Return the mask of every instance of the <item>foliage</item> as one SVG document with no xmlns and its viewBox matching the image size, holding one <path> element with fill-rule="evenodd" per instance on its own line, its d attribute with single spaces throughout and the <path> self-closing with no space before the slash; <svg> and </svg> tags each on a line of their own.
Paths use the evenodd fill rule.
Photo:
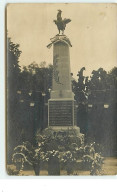
<svg viewBox="0 0 117 195">
<path fill-rule="evenodd" d="M 60 159 L 61 169 L 65 169 L 66 170 L 68 175 L 74 173 L 74 168 L 75 166 L 77 170 L 77 161 L 80 160 L 82 161 L 83 165 L 82 169 L 85 170 L 90 170 L 90 174 L 92 175 L 101 174 L 102 165 L 103 161 L 103 159 L 101 156 L 101 152 L 100 154 L 96 152 L 100 152 L 100 145 L 95 143 L 95 142 L 84 145 L 80 145 L 80 148 L 76 141 L 70 144 L 68 141 L 69 149 L 68 151 L 67 147 L 68 148 L 66 145 L 59 150 L 60 151 L 51 150 L 49 146 L 48 148 L 49 150 L 44 150 L 45 152 L 45 158 L 48 162 L 50 159 L 51 163 L 49 163 L 53 166 L 52 160 L 54 163 L 54 158 L 57 154 L 57 158 Z M 53 135 L 46 137 L 44 135 L 37 139 L 45 143 L 43 144 L 46 145 L 46 143 L 51 144 L 53 143 L 53 139 L 58 145 L 58 150 L 61 144 L 60 139 L 64 142 L 64 139 L 68 138 L 69 136 L 65 134 L 61 136 L 60 134 L 56 134 L 56 136 L 54 135 L 53 137 Z M 53 169 L 52 166 L 51 169 Z M 59 163 L 59 160 L 58 161 Z"/>
<path fill-rule="evenodd" d="M 90 170 L 90 174 L 93 175 L 97 175 L 101 174 L 103 161 L 104 159 L 101 155 L 101 153 L 96 153 L 95 148 L 95 144 L 96 146 L 95 142 L 93 143 L 89 144 L 91 145 L 86 145 L 84 148 L 84 155 L 82 156 L 83 164 L 84 169 L 89 170 Z"/>
<path fill-rule="evenodd" d="M 65 163 L 63 164 L 67 164 L 73 162 L 74 162 L 75 158 L 74 160 L 72 153 L 69 151 L 65 152 L 64 152 L 62 156 L 61 162 Z"/>
<path fill-rule="evenodd" d="M 7 171 L 8 175 L 14 176 L 12 175 L 18 175 L 19 174 L 19 170 L 15 170 L 14 168 L 8 167 L 7 166 Z"/>
<path fill-rule="evenodd" d="M 103 161 L 103 159 L 100 154 L 95 151 L 96 146 L 95 142 L 90 144 L 82 145 L 79 147 L 77 143 L 73 143 L 68 147 L 72 149 L 67 151 L 64 147 L 62 151 L 52 149 L 49 145 L 49 144 L 53 143 L 53 136 L 46 136 L 42 134 L 43 135 L 38 135 L 38 143 L 39 144 L 34 147 L 31 143 L 27 142 L 23 142 L 23 144 L 18 146 L 14 148 L 14 153 L 12 158 L 13 162 L 16 166 L 18 171 L 24 170 L 25 166 L 26 162 L 27 163 L 32 166 L 34 170 L 36 175 L 40 175 L 39 174 L 41 167 L 41 163 L 44 164 L 44 163 L 48 164 L 48 175 L 60 175 L 60 169 L 62 169 L 66 170 L 68 175 L 73 174 L 74 174 L 74 167 L 77 171 L 78 167 L 77 161 L 80 159 L 83 165 L 82 169 L 85 170 L 89 170 L 91 175 L 101 174 L 101 169 Z M 71 147 L 73 144 L 74 148 L 74 151 L 72 147 Z M 56 139 L 55 137 L 55 141 L 56 143 Z"/>
<path fill-rule="evenodd" d="M 44 129 L 47 125 L 47 106 L 45 106 L 45 102 L 46 104 L 50 96 L 50 92 L 49 89 L 51 89 L 52 81 L 52 65 L 47 66 L 45 62 L 40 63 L 40 66 L 34 62 L 29 65 L 30 66 L 24 67 L 21 71 L 19 64 L 19 59 L 21 52 L 19 48 L 21 46 L 18 44 L 14 44 L 9 37 L 7 43 L 7 123 L 8 131 L 7 129 L 8 146 L 7 150 L 8 158 L 8 163 L 11 163 L 11 156 L 14 148 L 17 144 L 21 144 L 22 142 L 27 140 L 34 144 L 35 144 L 35 136 L 37 129 Z"/>
<path fill-rule="evenodd" d="M 14 44 L 9 37 L 7 40 L 7 83 L 8 95 L 7 93 L 8 97 L 8 113 L 9 119 L 13 117 L 14 119 L 14 111 L 15 113 L 18 105 L 17 98 L 17 93 L 16 93 L 18 89 L 19 85 L 20 69 L 19 63 L 19 59 L 21 52 L 19 49 L 19 44 Z"/>
<path fill-rule="evenodd" d="M 23 144 L 18 146 L 14 148 L 14 153 L 12 159 L 13 163 L 15 164 L 18 171 L 24 170 L 26 162 L 27 163 L 30 165 L 31 165 L 35 172 L 35 175 L 39 175 L 40 169 L 40 164 L 43 163 L 48 162 L 48 174 L 51 175 L 56 175 L 60 174 L 59 159 L 59 152 L 54 150 L 50 151 L 46 151 L 46 152 L 43 151 L 44 147 L 43 142 L 41 144 L 39 143 L 37 147 L 34 148 L 29 142 L 24 142 Z M 59 171 L 58 169 L 59 167 Z"/>
<path fill-rule="evenodd" d="M 85 134 L 87 138 L 87 140 L 93 140 L 101 145 L 102 145 L 103 151 L 103 155 L 108 156 L 113 155 L 113 156 L 117 155 L 115 152 L 117 145 L 116 138 L 117 140 L 117 133 L 116 129 L 117 125 L 116 115 L 117 101 L 116 99 L 117 95 L 117 67 L 114 67 L 111 71 L 107 73 L 103 68 L 99 68 L 98 70 L 93 70 L 91 76 L 89 77 L 83 75 L 84 70 L 85 72 L 85 67 L 83 67 L 78 73 L 78 81 L 73 80 L 72 83 L 73 87 L 73 91 L 75 94 L 75 98 L 77 102 L 78 106 L 77 113 L 77 124 L 80 128 L 81 132 Z M 107 106 L 107 108 L 105 107 L 103 106 Z"/>
<path fill-rule="evenodd" d="M 93 157 L 92 157 L 89 155 L 84 155 L 83 158 L 83 165 L 85 166 L 83 166 L 85 170 L 90 170 L 92 166 L 93 161 Z"/>
<path fill-rule="evenodd" d="M 14 44 L 9 37 L 8 39 L 7 37 L 7 125 L 8 129 L 7 134 L 8 139 L 7 141 L 8 145 L 7 152 L 8 156 L 7 160 L 8 162 L 10 161 L 10 157 L 12 153 L 14 147 L 16 143 L 19 143 L 19 134 L 17 120 L 17 112 L 19 109 L 19 105 L 17 91 L 19 88 L 20 69 L 19 63 L 19 59 L 21 52 L 19 48 L 19 44 Z M 14 138 L 15 136 L 15 140 Z"/>
<path fill-rule="evenodd" d="M 93 160 L 90 172 L 90 175 L 101 175 L 102 170 L 102 166 L 104 158 L 103 157 L 102 158 L 100 154 L 96 153 Z"/>
<path fill-rule="evenodd" d="M 66 151 L 68 152 L 63 152 L 62 157 L 61 155 L 61 160 L 62 168 L 66 170 L 67 171 L 67 175 L 73 174 L 73 169 L 74 165 L 76 162 L 76 160 L 73 155 L 71 151 Z"/>
<path fill-rule="evenodd" d="M 79 147 L 75 148 L 74 154 L 77 160 L 78 158 L 81 159 L 85 153 L 84 152 L 84 147 L 80 146 L 82 147 L 77 148 Z"/>
<path fill-rule="evenodd" d="M 73 169 L 74 165 L 76 162 L 76 160 L 73 155 L 71 151 L 66 151 L 68 152 L 63 152 L 61 159 L 62 167 L 66 170 L 68 175 L 73 174 Z"/>
<path fill-rule="evenodd" d="M 18 164 L 19 168 L 19 172 L 20 171 L 24 169 L 24 164 L 27 163 L 32 166 L 34 170 L 36 175 L 39 175 L 40 167 L 40 161 L 44 159 L 44 153 L 41 149 L 41 146 L 40 146 L 36 148 L 31 145 L 31 142 L 30 144 L 27 140 L 27 142 L 23 142 L 23 144 L 22 145 L 18 145 L 18 146 L 14 148 L 14 153 L 12 159 L 13 162 L 16 166 L 16 168 Z"/>
<path fill-rule="evenodd" d="M 47 151 L 45 155 L 45 160 L 47 161 L 51 158 L 59 158 L 59 151 L 53 150 L 51 151 Z"/>
</svg>

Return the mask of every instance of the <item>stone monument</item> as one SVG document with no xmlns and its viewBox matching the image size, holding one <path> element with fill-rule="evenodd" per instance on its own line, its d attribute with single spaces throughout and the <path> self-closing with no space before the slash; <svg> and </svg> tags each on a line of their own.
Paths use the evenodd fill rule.
<svg viewBox="0 0 117 195">
<path fill-rule="evenodd" d="M 80 129 L 77 125 L 77 117 L 76 102 L 74 99 L 74 94 L 72 91 L 71 80 L 70 59 L 70 51 L 69 51 L 72 46 L 69 39 L 65 34 L 64 36 L 64 32 L 67 22 L 68 24 L 71 20 L 70 19 L 66 19 L 62 20 L 61 14 L 62 10 L 58 10 L 57 19 L 58 20 L 54 20 L 54 21 L 58 28 L 59 32 L 54 38 L 50 38 L 51 42 L 47 47 L 49 48 L 53 45 L 53 73 L 52 88 L 49 101 L 48 102 L 48 128 L 50 128 L 55 131 L 62 131 L 75 130 L 77 133 L 77 135 L 80 135 Z M 61 35 L 60 31 L 63 31 Z"/>
</svg>

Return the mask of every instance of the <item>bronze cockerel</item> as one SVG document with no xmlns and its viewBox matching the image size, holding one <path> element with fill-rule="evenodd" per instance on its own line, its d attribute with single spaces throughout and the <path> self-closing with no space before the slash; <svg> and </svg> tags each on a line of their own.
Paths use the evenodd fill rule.
<svg viewBox="0 0 117 195">
<path fill-rule="evenodd" d="M 57 20 L 54 20 L 55 24 L 56 24 L 59 31 L 59 35 L 61 30 L 62 32 L 63 35 L 64 33 L 64 31 L 67 23 L 71 22 L 71 19 L 66 19 L 66 18 L 62 20 L 61 13 L 63 12 L 60 10 L 58 10 L 57 16 Z"/>
</svg>

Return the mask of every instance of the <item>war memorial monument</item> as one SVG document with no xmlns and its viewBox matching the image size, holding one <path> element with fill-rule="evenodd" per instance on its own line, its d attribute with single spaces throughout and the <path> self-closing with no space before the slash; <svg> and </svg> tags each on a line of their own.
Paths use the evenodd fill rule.
<svg viewBox="0 0 117 195">
<path fill-rule="evenodd" d="M 61 15 L 62 11 L 58 9 L 57 20 L 54 20 L 55 24 L 56 24 L 59 31 L 59 33 L 55 37 L 50 39 L 51 43 L 46 47 L 51 48 L 49 47 L 53 46 L 53 73 L 52 88 L 50 96 L 50 98 L 48 101 L 48 128 L 51 128 L 52 131 L 60 132 L 64 132 L 69 131 L 71 135 L 74 132 L 76 136 L 81 137 L 84 135 L 80 133 L 80 129 L 77 125 L 77 115 L 76 102 L 74 99 L 74 94 L 72 91 L 71 75 L 70 62 L 70 47 L 72 47 L 72 45 L 69 39 L 64 33 L 65 28 L 67 23 L 68 23 L 72 20 L 68 19 L 62 19 Z"/>
</svg>

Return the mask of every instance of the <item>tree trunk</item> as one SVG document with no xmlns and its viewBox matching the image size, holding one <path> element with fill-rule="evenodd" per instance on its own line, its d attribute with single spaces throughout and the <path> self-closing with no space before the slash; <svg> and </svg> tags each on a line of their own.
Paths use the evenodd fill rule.
<svg viewBox="0 0 117 195">
<path fill-rule="evenodd" d="M 40 168 L 39 163 L 37 164 L 33 164 L 33 168 L 36 176 L 38 176 L 40 173 Z"/>
</svg>

